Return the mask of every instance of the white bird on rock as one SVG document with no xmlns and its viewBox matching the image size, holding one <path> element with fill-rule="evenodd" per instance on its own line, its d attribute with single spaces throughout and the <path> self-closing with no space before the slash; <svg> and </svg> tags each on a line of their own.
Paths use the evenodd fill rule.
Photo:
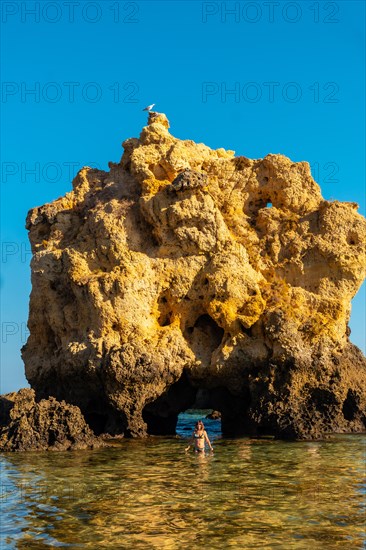
<svg viewBox="0 0 366 550">
<path fill-rule="evenodd" d="M 152 104 L 144 108 L 143 111 L 148 111 L 150 112 L 155 105 L 155 104 L 156 103 Z"/>
</svg>

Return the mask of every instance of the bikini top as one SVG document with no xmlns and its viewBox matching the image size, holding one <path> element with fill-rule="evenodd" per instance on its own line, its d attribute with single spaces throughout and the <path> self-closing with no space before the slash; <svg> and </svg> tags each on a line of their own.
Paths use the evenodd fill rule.
<svg viewBox="0 0 366 550">
<path fill-rule="evenodd" d="M 194 433 L 194 437 L 197 438 L 201 438 L 199 439 L 204 438 L 204 434 L 203 433 L 200 435 L 196 433 Z"/>
</svg>

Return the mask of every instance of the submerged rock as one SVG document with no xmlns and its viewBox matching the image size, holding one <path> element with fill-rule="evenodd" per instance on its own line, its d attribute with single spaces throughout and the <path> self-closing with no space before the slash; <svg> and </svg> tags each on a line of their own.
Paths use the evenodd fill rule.
<svg viewBox="0 0 366 550">
<path fill-rule="evenodd" d="M 217 420 L 221 419 L 221 413 L 219 411 L 215 411 L 215 410 L 207 414 L 206 418 L 208 419 Z"/>
<path fill-rule="evenodd" d="M 365 430 L 366 362 L 360 351 L 349 342 L 350 303 L 362 283 L 365 271 L 365 222 L 355 204 L 324 200 L 306 162 L 294 162 L 279 153 L 255 160 L 171 136 L 167 116 L 154 112 L 139 137 L 126 140 L 120 163 L 110 163 L 110 172 L 84 167 L 73 180 L 73 190 L 53 202 L 28 211 L 27 226 L 32 247 L 32 288 L 28 323 L 30 335 L 22 351 L 27 378 L 39 399 L 50 395 L 78 406 L 94 431 L 140 436 L 150 433 L 174 433 L 178 414 L 193 405 L 199 388 L 206 390 L 206 406 L 221 412 L 223 434 L 269 434 L 285 438 L 315 438 L 333 431 L 359 432 Z"/>
<path fill-rule="evenodd" d="M 0 451 L 18 451 L 51 450 L 63 451 L 69 450 L 98 448 L 105 445 L 102 440 L 96 437 L 86 423 L 78 407 L 61 402 L 52 397 L 36 402 L 34 389 L 23 389 L 17 392 L 0 397 Z"/>
</svg>

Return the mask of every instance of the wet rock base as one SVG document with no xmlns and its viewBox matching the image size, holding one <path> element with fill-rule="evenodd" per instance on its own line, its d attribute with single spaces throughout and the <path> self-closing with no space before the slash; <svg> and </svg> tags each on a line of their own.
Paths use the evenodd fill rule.
<svg viewBox="0 0 366 550">
<path fill-rule="evenodd" d="M 59 402 L 53 397 L 36 402 L 34 389 L 22 389 L 17 392 L 5 395 L 0 397 L 0 451 L 43 451 L 54 450 L 59 451 L 85 449 L 95 449 L 106 445 L 100 437 L 96 437 L 85 421 L 80 409 L 76 406 L 68 404 L 64 401 Z"/>
</svg>

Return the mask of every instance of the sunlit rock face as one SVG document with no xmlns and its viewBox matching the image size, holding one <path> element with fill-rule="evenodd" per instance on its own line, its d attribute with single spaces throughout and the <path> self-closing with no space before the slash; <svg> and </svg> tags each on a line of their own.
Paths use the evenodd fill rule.
<svg viewBox="0 0 366 550">
<path fill-rule="evenodd" d="M 365 266 L 365 219 L 357 213 L 357 204 L 324 200 L 306 162 L 295 163 L 278 153 L 255 161 L 223 149 L 213 150 L 203 144 L 172 137 L 166 115 L 152 112 L 139 137 L 126 140 L 120 163 L 110 163 L 110 172 L 84 167 L 74 179 L 72 191 L 51 203 L 30 210 L 26 221 L 33 252 L 29 323 L 30 336 L 22 351 L 28 380 L 39 398 L 51 395 L 79 406 L 94 431 L 140 436 L 150 433 L 174 433 L 178 413 L 194 405 L 198 390 L 204 390 L 205 406 L 221 411 L 223 434 L 270 434 L 285 438 L 316 438 L 333 431 L 361 431 L 365 429 L 366 362 L 360 351 L 348 341 L 350 302 L 363 281 Z"/>
</svg>

